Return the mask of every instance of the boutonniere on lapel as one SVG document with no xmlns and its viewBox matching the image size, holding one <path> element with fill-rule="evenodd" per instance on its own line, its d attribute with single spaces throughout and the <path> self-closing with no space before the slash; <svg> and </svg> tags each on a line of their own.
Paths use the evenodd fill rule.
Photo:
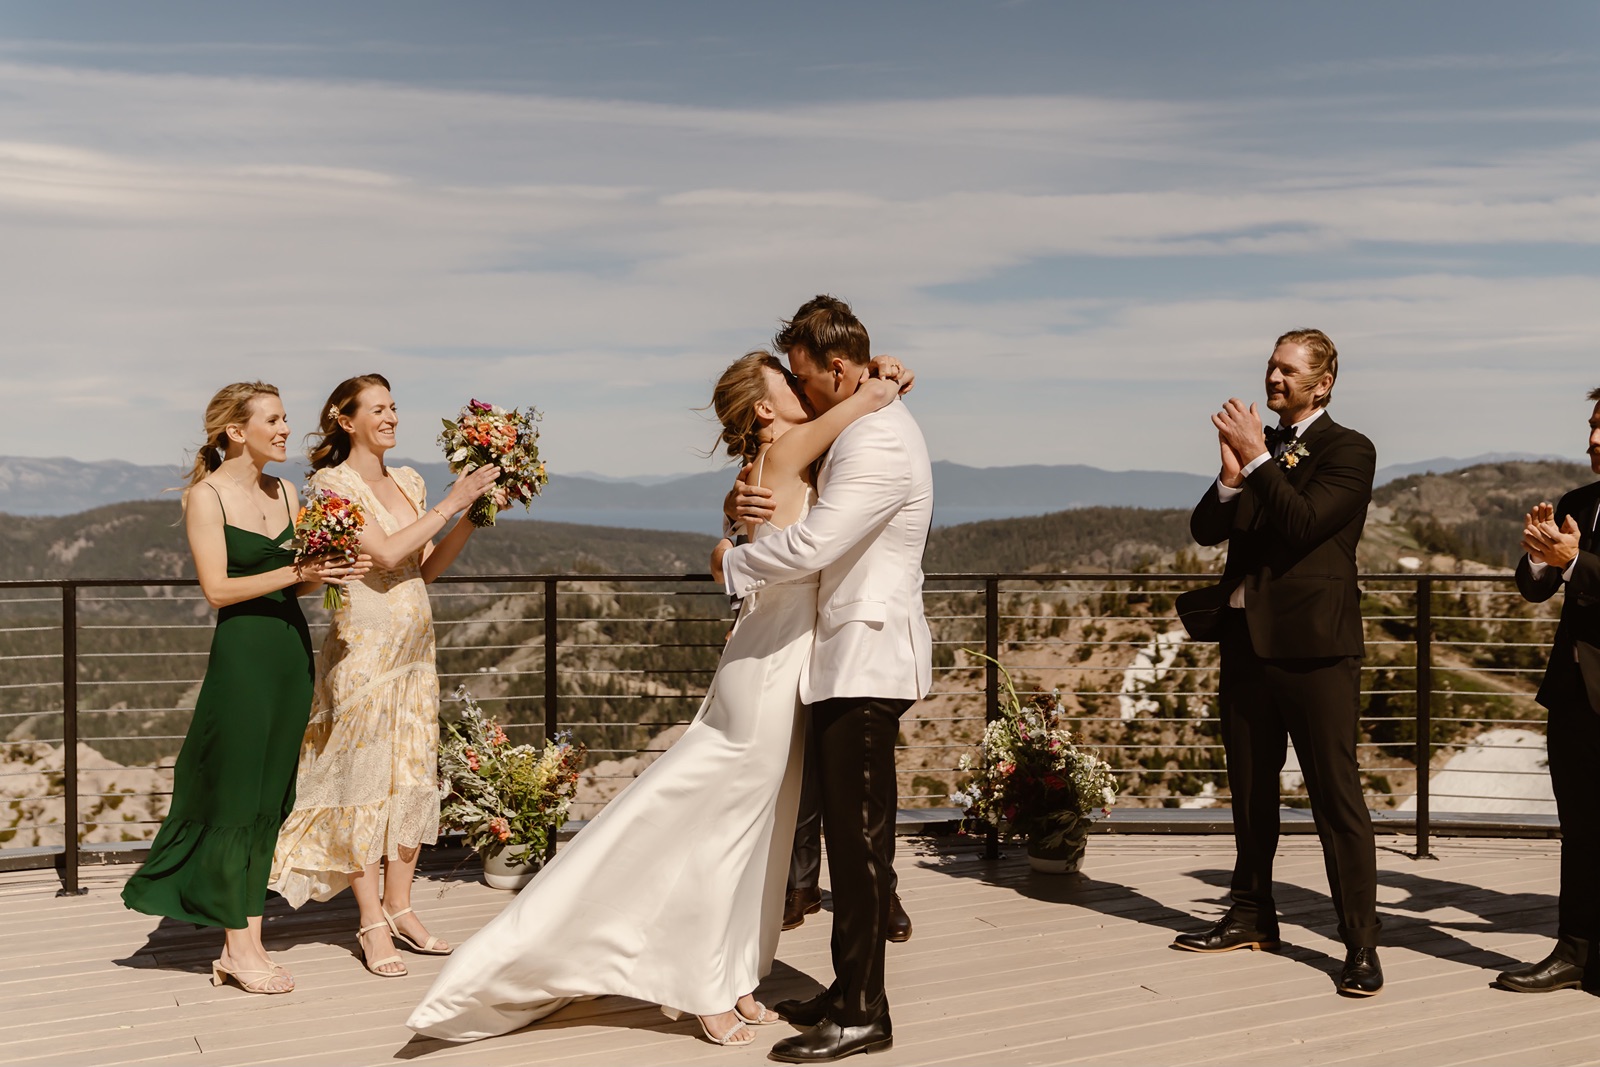
<svg viewBox="0 0 1600 1067">
<path fill-rule="evenodd" d="M 1310 454 L 1304 443 L 1297 439 L 1290 443 L 1287 449 L 1275 461 L 1286 471 L 1291 471 L 1299 465 L 1302 460 L 1309 458 Z"/>
</svg>

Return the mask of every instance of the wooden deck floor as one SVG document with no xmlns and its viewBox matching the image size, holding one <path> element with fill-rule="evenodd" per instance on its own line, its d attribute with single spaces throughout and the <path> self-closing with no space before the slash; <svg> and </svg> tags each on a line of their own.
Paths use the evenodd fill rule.
<svg viewBox="0 0 1600 1067">
<path fill-rule="evenodd" d="M 1600 998 L 1574 991 L 1530 998 L 1489 988 L 1495 969 L 1544 953 L 1553 934 L 1557 865 L 1554 841 L 1438 840 L 1435 861 L 1415 861 L 1403 852 L 1410 839 L 1379 839 L 1387 990 L 1371 1001 L 1337 997 L 1331 979 L 1341 957 L 1315 839 L 1285 839 L 1278 869 L 1288 945 L 1281 954 L 1239 953 L 1209 958 L 1169 950 L 1171 934 L 1219 913 L 1232 847 L 1226 837 L 1096 836 L 1084 876 L 1033 876 L 1015 850 L 989 865 L 966 839 L 903 839 L 899 862 L 903 898 L 917 926 L 912 942 L 887 947 L 897 1046 L 870 1064 L 1467 1064 L 1600 1063 Z M 7 1063 L 357 1064 L 733 1064 L 761 1062 L 787 1025 L 763 1029 L 754 1048 L 724 1050 L 698 1040 L 692 1022 L 669 1023 L 652 1007 L 614 997 L 575 1005 L 540 1026 L 463 1047 L 413 1039 L 402 1022 L 440 963 L 409 955 L 412 976 L 398 981 L 368 977 L 351 955 L 356 916 L 348 897 L 294 914 L 275 901 L 268 914 L 268 946 L 298 975 L 298 991 L 269 998 L 209 986 L 206 970 L 219 945 L 218 934 L 126 912 L 116 896 L 128 868 L 89 868 L 84 898 L 56 898 L 56 878 L 45 872 L 0 874 L 0 1056 Z M 510 899 L 468 876 L 436 869 L 418 889 L 417 905 L 440 934 L 460 941 Z M 828 978 L 828 916 L 825 911 L 783 937 L 778 968 L 761 991 L 767 1000 L 808 993 Z"/>
</svg>

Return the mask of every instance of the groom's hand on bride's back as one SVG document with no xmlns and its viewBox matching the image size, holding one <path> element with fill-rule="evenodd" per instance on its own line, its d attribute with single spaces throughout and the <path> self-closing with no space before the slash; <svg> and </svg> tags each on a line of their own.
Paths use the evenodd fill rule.
<svg viewBox="0 0 1600 1067">
<path fill-rule="evenodd" d="M 725 503 L 725 511 L 736 525 L 758 526 L 770 521 L 775 512 L 772 490 L 753 483 L 754 465 L 746 465 L 740 472 L 738 478 Z"/>
</svg>

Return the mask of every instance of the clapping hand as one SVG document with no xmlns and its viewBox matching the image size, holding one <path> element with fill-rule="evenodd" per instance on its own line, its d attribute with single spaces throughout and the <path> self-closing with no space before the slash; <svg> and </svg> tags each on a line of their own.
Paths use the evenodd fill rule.
<svg viewBox="0 0 1600 1067">
<path fill-rule="evenodd" d="M 1564 570 L 1578 554 L 1581 532 L 1573 517 L 1568 515 L 1559 527 L 1555 524 L 1553 507 L 1546 502 L 1535 506 L 1526 516 L 1522 544 L 1531 562 L 1548 564 Z"/>
<path fill-rule="evenodd" d="M 1218 431 L 1220 444 L 1223 454 L 1223 473 L 1228 475 L 1230 460 L 1227 454 L 1230 450 L 1233 454 L 1232 461 L 1240 467 L 1268 451 L 1262 422 L 1256 404 L 1247 406 L 1236 398 L 1230 398 L 1221 411 L 1212 416 L 1212 422 Z M 1235 481 L 1230 483 L 1224 476 L 1224 484 L 1237 485 L 1240 477 L 1235 473 Z"/>
</svg>

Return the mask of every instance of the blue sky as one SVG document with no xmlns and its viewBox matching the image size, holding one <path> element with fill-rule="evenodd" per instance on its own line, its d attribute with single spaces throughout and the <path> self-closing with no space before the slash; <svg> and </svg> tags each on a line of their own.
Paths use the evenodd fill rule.
<svg viewBox="0 0 1600 1067">
<path fill-rule="evenodd" d="M 223 381 L 260 377 L 280 384 L 303 430 L 340 377 L 377 368 L 396 381 L 404 455 L 431 456 L 435 420 L 472 396 L 543 407 L 552 468 L 627 474 L 703 470 L 712 432 L 697 413 L 717 373 L 814 292 L 852 300 L 879 348 L 913 362 L 922 378 L 913 401 L 935 457 L 981 466 L 1049 462 L 1206 471 L 1215 465 L 1207 417 L 1228 395 L 1256 396 L 1270 340 L 1288 327 L 1322 326 L 1343 352 L 1335 416 L 1370 433 L 1384 463 L 1493 451 L 1581 452 L 1588 388 L 1600 383 L 1600 9 L 1591 4 L 939 3 L 770 4 L 12 3 L 0 7 L 0 276 L 7 300 L 0 453 L 175 463 L 194 442 L 203 401 Z"/>
</svg>

